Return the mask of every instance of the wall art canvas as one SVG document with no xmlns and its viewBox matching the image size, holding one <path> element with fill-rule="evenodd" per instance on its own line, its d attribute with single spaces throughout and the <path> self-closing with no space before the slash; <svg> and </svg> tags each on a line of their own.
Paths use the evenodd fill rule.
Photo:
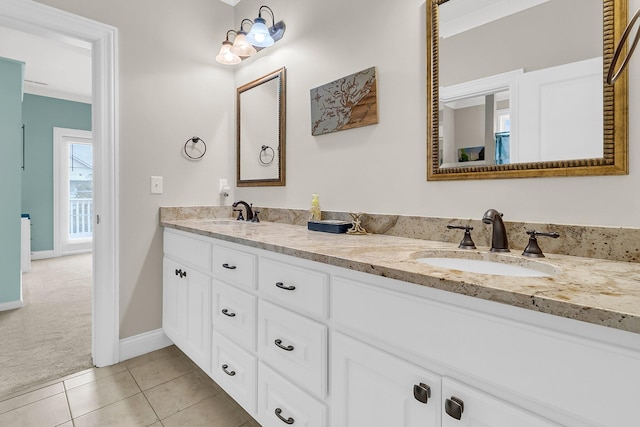
<svg viewBox="0 0 640 427">
<path fill-rule="evenodd" d="M 377 92 L 377 75 L 375 66 L 310 90 L 312 135 L 316 136 L 329 133 L 378 123 Z"/>
</svg>

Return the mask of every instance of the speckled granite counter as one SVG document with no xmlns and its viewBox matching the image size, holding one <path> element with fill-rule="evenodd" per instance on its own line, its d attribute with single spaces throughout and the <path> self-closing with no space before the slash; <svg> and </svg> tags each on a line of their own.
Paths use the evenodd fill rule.
<svg viewBox="0 0 640 427">
<path fill-rule="evenodd" d="M 222 222 L 200 219 L 161 219 L 161 225 L 248 246 L 381 276 L 501 303 L 632 332 L 640 334 L 640 264 L 549 254 L 541 261 L 559 269 L 560 273 L 550 277 L 509 277 L 469 273 L 429 266 L 415 261 L 426 252 L 456 250 L 458 245 L 450 243 L 374 234 L 364 236 L 338 235 L 309 231 L 303 226 L 269 222 L 251 223 L 230 221 Z M 515 251 L 500 256 L 509 257 L 516 264 L 530 262 Z M 486 247 L 479 247 L 476 253 L 488 252 Z"/>
</svg>

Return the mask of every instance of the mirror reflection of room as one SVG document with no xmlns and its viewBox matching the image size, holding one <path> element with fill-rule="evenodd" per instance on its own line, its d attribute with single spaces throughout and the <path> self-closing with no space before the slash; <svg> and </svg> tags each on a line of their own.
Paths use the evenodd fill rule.
<svg viewBox="0 0 640 427">
<path fill-rule="evenodd" d="M 601 0 L 526 0 L 505 2 L 500 0 L 451 0 L 439 5 L 440 35 L 439 81 L 440 103 L 439 138 L 441 167 L 453 167 L 599 158 L 603 157 L 603 67 L 602 56 L 603 6 Z"/>
</svg>

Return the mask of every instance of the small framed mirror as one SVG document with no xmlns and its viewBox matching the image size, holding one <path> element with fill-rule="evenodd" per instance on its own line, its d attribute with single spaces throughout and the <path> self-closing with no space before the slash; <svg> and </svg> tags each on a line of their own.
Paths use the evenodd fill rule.
<svg viewBox="0 0 640 427">
<path fill-rule="evenodd" d="M 627 20 L 627 0 L 427 0 L 427 180 L 444 180 L 518 178 L 550 176 L 617 175 L 628 174 L 627 107 L 627 82 L 625 74 L 614 86 L 605 83 L 605 75 Z"/>
<path fill-rule="evenodd" d="M 286 185 L 285 176 L 286 107 L 286 75 L 284 67 L 237 88 L 237 187 L 262 186 L 282 186 Z"/>
</svg>

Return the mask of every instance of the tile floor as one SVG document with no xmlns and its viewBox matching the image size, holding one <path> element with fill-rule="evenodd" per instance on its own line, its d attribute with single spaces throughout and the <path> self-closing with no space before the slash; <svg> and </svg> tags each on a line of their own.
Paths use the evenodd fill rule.
<svg viewBox="0 0 640 427">
<path fill-rule="evenodd" d="M 171 427 L 175 426 L 242 427 L 261 427 L 258 423 L 236 403 L 213 381 L 173 345 L 160 350 L 104 368 L 94 368 L 18 393 L 0 398 L 0 426 L 38 427 L 133 426 Z"/>
</svg>

